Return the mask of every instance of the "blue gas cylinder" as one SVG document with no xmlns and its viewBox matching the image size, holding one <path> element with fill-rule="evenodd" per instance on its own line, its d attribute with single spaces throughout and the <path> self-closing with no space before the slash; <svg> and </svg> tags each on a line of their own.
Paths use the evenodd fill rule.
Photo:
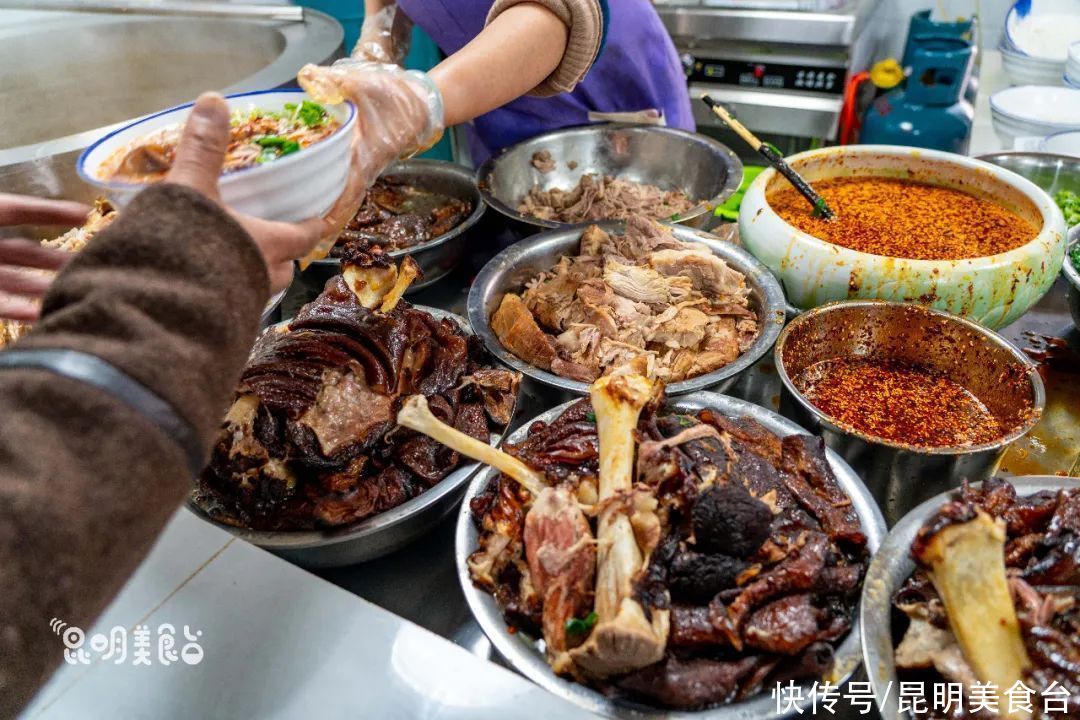
<svg viewBox="0 0 1080 720">
<path fill-rule="evenodd" d="M 957 37 L 919 36 L 913 44 L 909 57 L 911 72 L 903 85 L 877 98 L 866 112 L 860 136 L 860 143 L 902 145 L 961 153 L 965 152 L 972 125 L 974 110 L 963 94 L 971 69 L 973 50 L 971 44 Z"/>
</svg>

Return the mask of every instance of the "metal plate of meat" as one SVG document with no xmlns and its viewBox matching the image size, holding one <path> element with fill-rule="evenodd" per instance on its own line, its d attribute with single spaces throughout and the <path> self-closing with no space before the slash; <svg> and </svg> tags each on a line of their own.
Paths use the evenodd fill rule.
<svg viewBox="0 0 1080 720">
<path fill-rule="evenodd" d="M 505 348 L 491 327 L 491 317 L 507 292 L 521 292 L 527 281 L 553 268 L 562 256 L 577 254 L 582 228 L 573 227 L 541 233 L 514 244 L 498 254 L 483 267 L 470 288 L 467 303 L 467 312 L 470 323 L 489 351 L 504 363 L 543 385 L 578 395 L 586 395 L 590 384 L 558 375 L 525 362 Z M 665 223 L 678 241 L 704 244 L 725 263 L 745 276 L 750 293 L 750 306 L 758 315 L 759 333 L 751 346 L 734 361 L 716 370 L 670 384 L 666 388 L 667 395 L 672 396 L 707 390 L 723 393 L 747 370 L 773 347 L 786 321 L 784 293 L 779 283 L 768 269 L 744 249 L 710 234 L 682 226 Z M 623 224 L 616 222 L 593 223 L 608 232 L 623 232 Z"/>
<path fill-rule="evenodd" d="M 542 229 L 583 227 L 591 222 L 575 225 L 523 215 L 517 211 L 518 205 L 535 185 L 545 190 L 555 188 L 571 190 L 585 174 L 612 176 L 669 190 L 681 190 L 698 204 L 679 215 L 678 222 L 698 227 L 711 210 L 735 193 L 742 181 L 744 167 L 736 154 L 718 141 L 703 135 L 665 127 L 614 123 L 567 128 L 536 136 L 504 150 L 484 163 L 477 172 L 477 183 L 486 203 L 503 215 L 535 232 Z M 549 172 L 542 172 L 533 165 L 533 155 L 545 151 L 549 154 L 553 165 Z"/>
<path fill-rule="evenodd" d="M 677 720 L 753 720 L 778 717 L 776 701 L 766 691 L 747 701 L 692 712 L 672 710 L 607 696 L 598 691 L 555 674 L 545 660 L 544 652 L 522 633 L 511 633 L 494 597 L 473 585 L 467 564 L 468 557 L 478 548 L 478 535 L 469 504 L 497 474 L 492 468 L 484 468 L 470 483 L 459 511 L 456 533 L 455 552 L 459 582 L 471 611 L 496 650 L 511 667 L 553 694 L 601 716 L 620 719 L 665 718 Z M 804 429 L 772 411 L 742 400 L 710 392 L 700 392 L 693 396 L 669 399 L 666 409 L 690 413 L 709 408 L 730 418 L 750 418 L 780 437 L 794 434 L 807 434 Z M 827 448 L 826 456 L 840 486 L 850 498 L 867 538 L 867 548 L 873 554 L 887 533 L 884 519 L 869 492 L 855 473 L 839 455 Z M 851 629 L 836 648 L 834 665 L 829 681 L 841 687 L 861 664 L 859 620 L 857 615 Z M 505 439 L 511 443 L 523 441 L 534 421 L 552 422 L 576 401 L 570 401 L 533 418 Z M 809 691 L 804 694 L 800 707 L 810 707 Z"/>
<path fill-rule="evenodd" d="M 384 174 L 404 183 L 414 185 L 419 188 L 471 203 L 472 211 L 462 222 L 449 231 L 424 243 L 388 252 L 390 258 L 397 260 L 411 255 L 423 271 L 423 278 L 410 286 L 409 293 L 414 292 L 432 284 L 446 275 L 456 266 L 463 252 L 468 231 L 479 221 L 486 207 L 476 186 L 473 171 L 463 166 L 443 161 L 414 159 L 397 163 L 388 168 Z M 340 260 L 332 256 L 313 262 L 305 274 L 315 274 L 324 280 L 340 271 Z"/>
<path fill-rule="evenodd" d="M 391 553 L 415 541 L 451 512 L 460 500 L 469 480 L 480 468 L 479 463 L 469 463 L 457 468 L 434 486 L 398 506 L 351 525 L 327 530 L 259 531 L 231 526 L 214 521 L 189 498 L 185 506 L 201 519 L 223 529 L 244 540 L 304 567 L 318 568 L 337 567 L 365 562 Z M 455 314 L 427 306 L 413 306 L 429 313 L 438 320 L 451 319 L 467 333 L 472 333 L 467 320 Z M 508 427 L 516 422 L 516 406 Z M 267 330 L 273 332 L 286 322 Z M 497 445 L 502 439 L 497 436 L 493 440 Z"/>
<path fill-rule="evenodd" d="M 885 720 L 908 720 L 910 714 L 899 711 L 897 690 L 898 684 L 894 657 L 895 647 L 892 626 L 892 603 L 894 595 L 916 569 L 916 564 L 911 555 L 911 547 L 917 533 L 926 523 L 954 494 L 956 490 L 950 490 L 927 500 L 907 514 L 889 533 L 873 557 L 865 578 L 860 606 L 861 644 L 869 679 L 872 685 L 878 710 Z M 1042 491 L 1080 487 L 1080 479 L 1056 476 L 1020 476 L 1007 478 L 1021 497 Z"/>
</svg>

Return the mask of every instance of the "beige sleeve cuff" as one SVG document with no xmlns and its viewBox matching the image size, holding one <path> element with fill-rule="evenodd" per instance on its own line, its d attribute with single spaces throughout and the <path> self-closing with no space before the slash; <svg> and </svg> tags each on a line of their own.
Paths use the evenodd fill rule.
<svg viewBox="0 0 1080 720">
<path fill-rule="evenodd" d="M 583 79 L 593 64 L 599 52 L 603 33 L 603 18 L 599 0 L 495 0 L 486 20 L 488 24 L 510 7 L 523 2 L 531 2 L 541 5 L 557 15 L 569 27 L 569 40 L 563 57 L 558 67 L 542 82 L 527 94 L 532 96 L 546 97 L 572 91 Z"/>
</svg>

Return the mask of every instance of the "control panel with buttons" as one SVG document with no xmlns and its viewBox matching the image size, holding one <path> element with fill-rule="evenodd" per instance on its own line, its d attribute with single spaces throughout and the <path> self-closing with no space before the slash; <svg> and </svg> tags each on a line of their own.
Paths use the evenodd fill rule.
<svg viewBox="0 0 1080 720">
<path fill-rule="evenodd" d="M 844 69 L 835 67 L 817 67 L 801 65 L 754 62 L 697 57 L 684 54 L 681 59 L 690 81 L 747 87 L 803 91 L 842 95 L 844 90 Z"/>
</svg>

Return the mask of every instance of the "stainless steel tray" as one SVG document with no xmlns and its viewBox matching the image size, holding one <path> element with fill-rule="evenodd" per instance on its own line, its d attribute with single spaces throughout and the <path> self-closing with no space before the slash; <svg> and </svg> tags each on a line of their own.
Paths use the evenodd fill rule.
<svg viewBox="0 0 1080 720">
<path fill-rule="evenodd" d="M 325 568 L 358 564 L 378 558 L 403 548 L 427 533 L 455 508 L 466 488 L 467 482 L 481 468 L 476 462 L 457 468 L 431 488 L 396 507 L 349 526 L 328 530 L 280 531 L 258 531 L 230 526 L 214 521 L 189 498 L 185 506 L 201 519 L 223 529 L 242 539 L 304 567 Z M 468 323 L 464 318 L 440 309 L 422 306 L 414 306 L 430 313 L 438 319 L 452 319 L 467 333 L 472 333 Z M 499 444 L 501 436 L 493 436 L 493 443 Z M 277 331 L 276 326 L 267 332 Z"/>
<path fill-rule="evenodd" d="M 561 256 L 577 253 L 582 229 L 571 227 L 566 229 L 548 231 L 525 239 L 505 249 L 489 261 L 478 274 L 469 291 L 467 305 L 469 321 L 490 352 L 503 362 L 543 385 L 577 395 L 585 395 L 590 384 L 560 376 L 525 362 L 505 349 L 491 328 L 490 319 L 505 294 L 522 290 L 526 281 L 555 266 Z M 747 370 L 773 347 L 784 325 L 786 305 L 782 288 L 772 273 L 759 261 L 739 246 L 702 231 L 666 223 L 679 241 L 704 244 L 717 256 L 746 277 L 752 307 L 759 316 L 759 334 L 749 349 L 733 362 L 717 370 L 668 385 L 667 394 L 673 396 L 705 390 L 724 392 Z M 622 226 L 617 222 L 594 223 L 610 232 L 622 232 Z"/>
<path fill-rule="evenodd" d="M 544 654 L 524 632 L 510 633 L 494 598 L 473 585 L 467 567 L 468 556 L 477 549 L 478 534 L 469 509 L 470 502 L 497 474 L 492 468 L 484 468 L 471 482 L 458 514 L 455 548 L 458 579 L 473 615 L 495 648 L 511 667 L 554 694 L 592 712 L 611 718 L 664 718 L 688 720 L 751 720 L 776 716 L 776 701 L 765 692 L 747 701 L 696 712 L 665 710 L 621 699 L 610 698 L 593 689 L 555 675 L 544 659 Z M 667 407 L 689 412 L 710 408 L 730 417 L 749 417 L 781 436 L 806 432 L 801 427 L 771 411 L 741 400 L 709 392 L 702 392 L 691 396 L 670 399 Z M 884 518 L 867 489 L 843 459 L 833 451 L 826 450 L 828 460 L 842 488 L 850 497 L 867 536 L 868 549 L 874 552 L 886 534 Z M 857 615 L 851 630 L 837 648 L 834 668 L 830 680 L 839 687 L 846 682 L 862 662 Z M 507 437 L 507 442 L 521 442 L 527 435 L 529 425 L 536 421 L 551 422 L 573 403 L 565 403 L 532 419 Z"/>
<path fill-rule="evenodd" d="M 908 713 L 899 711 L 897 690 L 898 686 L 894 658 L 894 642 L 891 624 L 893 595 L 916 568 L 915 563 L 910 554 L 911 545 L 918 531 L 949 498 L 955 491 L 949 491 L 931 498 L 910 512 L 889 532 L 870 565 L 864 583 L 860 608 L 861 642 L 869 678 L 872 685 L 878 710 L 885 720 L 904 720 L 910 717 Z M 1080 487 L 1080 479 L 1055 476 L 1023 476 L 1009 479 L 1016 488 L 1019 495 L 1028 495 L 1044 490 Z"/>
</svg>

